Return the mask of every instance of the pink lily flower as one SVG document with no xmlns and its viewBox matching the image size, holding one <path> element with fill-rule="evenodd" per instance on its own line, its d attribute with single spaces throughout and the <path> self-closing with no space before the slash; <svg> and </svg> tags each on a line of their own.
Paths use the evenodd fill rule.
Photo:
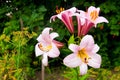
<svg viewBox="0 0 120 80">
<path fill-rule="evenodd" d="M 57 46 L 54 42 L 54 38 L 58 37 L 59 35 L 55 32 L 49 33 L 50 30 L 52 30 L 52 28 L 45 28 L 42 32 L 37 39 L 38 41 L 38 42 L 35 47 L 35 55 L 38 56 L 42 55 L 43 57 L 42 62 L 44 65 L 45 66 L 49 65 L 48 64 L 48 57 L 54 58 L 59 56 L 60 53 L 58 48 L 57 47 Z"/>
<path fill-rule="evenodd" d="M 81 17 L 81 15 L 77 15 L 77 19 L 78 27 L 78 36 L 83 36 L 87 34 L 90 29 L 94 26 L 94 23 L 93 23 L 89 20 L 85 18 Z"/>
<path fill-rule="evenodd" d="M 67 28 L 70 32 L 70 33 L 74 33 L 74 28 L 72 20 L 72 16 L 71 15 L 75 13 L 77 9 L 74 7 L 73 7 L 69 9 L 61 12 L 61 13 L 58 14 L 53 16 L 50 18 L 50 23 L 53 19 L 54 22 L 56 17 L 60 19 L 66 26 Z"/>
<path fill-rule="evenodd" d="M 96 27 L 98 23 L 100 23 L 104 22 L 108 23 L 108 20 L 105 18 L 101 16 L 99 16 L 99 14 L 100 8 L 96 8 L 92 6 L 89 7 L 87 12 L 85 12 L 81 10 L 78 10 L 76 11 L 81 13 L 79 14 L 80 13 L 76 13 L 78 25 L 78 36 L 85 35 L 87 34 L 90 29 L 94 26 Z"/>
<path fill-rule="evenodd" d="M 102 16 L 99 16 L 100 8 L 99 7 L 97 8 L 93 7 L 95 6 L 90 6 L 87 11 L 88 12 L 81 11 L 83 10 L 78 10 L 79 13 L 80 11 L 81 16 L 83 16 L 87 18 L 87 19 L 93 23 L 94 23 L 95 26 L 95 28 L 98 23 L 102 23 L 103 22 L 108 23 L 108 20 Z"/>
<path fill-rule="evenodd" d="M 80 70 L 80 75 L 83 75 L 87 73 L 88 68 L 87 64 L 88 65 L 94 68 L 100 68 L 101 62 L 101 56 L 95 52 L 98 52 L 99 48 L 100 47 L 96 44 L 94 44 L 94 41 L 92 36 L 91 35 L 87 35 L 83 37 L 81 41 L 80 45 L 72 44 L 69 45 L 69 48 L 73 53 L 64 58 L 63 63 L 67 66 L 72 68 L 77 67 L 79 66 Z"/>
</svg>

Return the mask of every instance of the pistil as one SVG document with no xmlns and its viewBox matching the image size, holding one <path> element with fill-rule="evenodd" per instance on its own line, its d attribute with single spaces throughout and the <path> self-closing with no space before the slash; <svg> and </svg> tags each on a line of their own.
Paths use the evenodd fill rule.
<svg viewBox="0 0 120 80">
<path fill-rule="evenodd" d="M 88 61 L 90 58 L 85 49 L 84 48 L 78 51 L 78 56 L 84 63 L 88 63 Z"/>
</svg>

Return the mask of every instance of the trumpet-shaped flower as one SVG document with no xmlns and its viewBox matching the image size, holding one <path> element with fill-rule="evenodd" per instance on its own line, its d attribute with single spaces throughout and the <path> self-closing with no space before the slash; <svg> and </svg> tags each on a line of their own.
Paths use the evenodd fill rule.
<svg viewBox="0 0 120 80">
<path fill-rule="evenodd" d="M 52 28 L 45 28 L 42 32 L 37 39 L 38 41 L 38 42 L 35 47 L 35 52 L 36 56 L 44 55 L 43 56 L 42 62 L 44 65 L 45 66 L 49 65 L 48 64 L 48 57 L 54 58 L 59 56 L 60 53 L 58 48 L 57 48 L 57 45 L 58 45 L 62 45 L 60 44 L 58 42 L 56 46 L 56 43 L 54 42 L 54 38 L 58 37 L 59 35 L 56 33 L 55 32 L 49 33 L 50 30 L 52 30 Z"/>
<path fill-rule="evenodd" d="M 71 15 L 75 13 L 77 9 L 75 7 L 71 8 L 67 10 L 65 10 L 58 14 L 53 16 L 50 18 L 50 23 L 52 19 L 54 22 L 56 17 L 60 19 L 66 26 L 67 28 L 70 32 L 70 33 L 74 33 L 74 28 L 72 20 L 72 16 Z"/>
<path fill-rule="evenodd" d="M 99 16 L 99 14 L 100 8 L 96 8 L 92 6 L 90 6 L 87 11 L 88 12 L 85 12 L 81 10 L 77 10 L 78 13 L 74 14 L 77 16 L 78 28 L 78 36 L 85 35 L 87 34 L 90 29 L 94 26 L 97 27 L 95 26 L 99 23 L 105 22 L 108 23 L 108 20 L 105 18 L 101 16 Z"/>
<path fill-rule="evenodd" d="M 99 49 L 99 46 L 96 44 L 94 44 L 94 41 L 92 36 L 91 35 L 87 35 L 83 37 L 81 41 L 80 45 L 72 44 L 69 45 L 69 48 L 73 53 L 64 58 L 64 59 L 63 61 L 66 66 L 73 68 L 79 66 L 80 70 L 80 75 L 82 75 L 86 74 L 88 69 L 87 65 L 88 65 L 95 68 L 99 68 L 101 64 L 101 57 L 100 55 L 96 53 Z"/>
<path fill-rule="evenodd" d="M 81 16 L 84 16 L 85 17 L 93 23 L 94 23 L 95 27 L 97 27 L 95 26 L 99 23 L 105 22 L 108 23 L 108 20 L 102 16 L 99 16 L 100 8 L 99 7 L 97 8 L 93 7 L 95 6 L 90 6 L 87 11 L 88 12 L 81 11 L 83 10 L 78 10 L 79 13 L 80 11 Z"/>
<path fill-rule="evenodd" d="M 94 23 L 93 23 L 89 20 L 85 18 L 81 17 L 81 15 L 78 16 L 77 14 L 78 29 L 78 36 L 82 36 L 87 34 L 90 29 L 90 28 L 94 26 Z"/>
</svg>

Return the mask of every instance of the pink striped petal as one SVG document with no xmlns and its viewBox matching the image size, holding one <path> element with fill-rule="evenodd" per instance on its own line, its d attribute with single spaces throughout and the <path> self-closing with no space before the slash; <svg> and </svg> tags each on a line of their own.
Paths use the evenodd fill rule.
<svg viewBox="0 0 120 80">
<path fill-rule="evenodd" d="M 71 67 L 76 67 L 80 65 L 82 62 L 79 57 L 76 56 L 78 55 L 73 53 L 64 58 L 63 63 L 67 66 L 73 68 Z"/>
<path fill-rule="evenodd" d="M 64 46 L 64 44 L 58 41 L 54 40 L 52 42 L 58 47 L 56 48 L 60 48 Z"/>
<path fill-rule="evenodd" d="M 73 7 L 69 9 L 61 12 L 60 14 L 52 16 L 50 19 L 50 23 L 52 19 L 54 22 L 56 17 L 57 17 L 61 20 L 63 21 L 63 22 L 66 26 L 68 30 L 72 33 L 74 33 L 74 27 L 72 21 L 72 16 L 71 15 L 75 13 L 77 9 L 74 7 Z"/>
<path fill-rule="evenodd" d="M 50 23 L 53 21 L 51 20 L 55 21 L 55 18 L 58 16 L 55 15 L 51 17 L 50 19 Z"/>
<path fill-rule="evenodd" d="M 67 11 L 66 13 L 64 13 L 61 15 L 62 19 L 61 19 L 64 23 L 69 31 L 72 33 L 74 33 L 74 29 L 72 19 L 71 15 L 70 17 Z"/>
<path fill-rule="evenodd" d="M 81 36 L 82 25 L 81 24 L 81 20 L 77 17 L 78 29 L 78 36 Z"/>
<path fill-rule="evenodd" d="M 81 15 L 76 13 L 77 14 L 73 14 L 76 15 L 77 19 L 78 27 L 78 36 L 84 35 L 81 33 L 84 23 L 85 25 L 85 20 L 84 16 Z"/>
</svg>

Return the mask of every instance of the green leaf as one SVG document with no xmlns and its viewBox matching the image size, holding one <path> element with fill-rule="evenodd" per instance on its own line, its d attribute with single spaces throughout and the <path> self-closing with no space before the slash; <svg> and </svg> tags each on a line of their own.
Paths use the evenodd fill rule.
<svg viewBox="0 0 120 80">
<path fill-rule="evenodd" d="M 69 38 L 68 43 L 68 45 L 72 43 L 75 43 L 74 35 L 73 35 Z"/>
<path fill-rule="evenodd" d="M 44 7 L 46 6 L 41 6 L 39 9 L 40 12 L 44 12 L 48 10 Z"/>
</svg>

